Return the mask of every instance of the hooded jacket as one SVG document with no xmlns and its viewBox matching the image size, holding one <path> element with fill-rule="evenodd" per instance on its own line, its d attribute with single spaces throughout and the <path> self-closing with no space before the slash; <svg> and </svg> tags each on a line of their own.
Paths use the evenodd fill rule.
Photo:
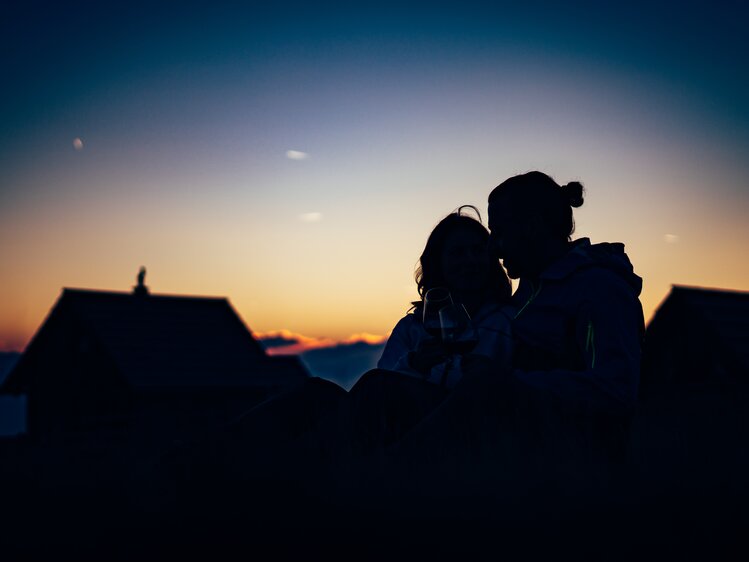
<svg viewBox="0 0 749 562">
<path fill-rule="evenodd" d="M 635 274 L 621 243 L 591 244 L 587 237 L 574 242 L 568 252 L 549 266 L 535 282 L 521 279 L 518 289 L 512 298 L 517 310 L 512 326 L 515 345 L 513 360 L 513 376 L 529 386 L 549 392 L 577 410 L 627 416 L 633 411 L 639 385 L 641 345 L 644 328 L 642 308 L 638 298 L 642 287 L 642 279 Z"/>
</svg>

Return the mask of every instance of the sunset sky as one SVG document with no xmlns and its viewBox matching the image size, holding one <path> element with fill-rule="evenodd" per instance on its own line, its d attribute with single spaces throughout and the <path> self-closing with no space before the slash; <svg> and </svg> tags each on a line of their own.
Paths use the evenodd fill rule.
<svg viewBox="0 0 749 562">
<path fill-rule="evenodd" d="M 3 82 L 0 98 L 0 350 L 23 350 L 64 287 L 130 291 L 141 264 L 148 268 L 147 285 L 156 293 L 227 296 L 252 331 L 297 334 L 326 342 L 345 341 L 355 334 L 386 335 L 416 296 L 413 271 L 428 234 L 439 219 L 462 204 L 474 204 L 484 213 L 491 188 L 510 176 L 538 168 L 563 183 L 579 179 L 587 189 L 585 205 L 576 211 L 577 237 L 624 242 L 637 273 L 644 278 L 643 307 L 648 318 L 674 283 L 749 290 L 749 43 L 746 39 L 747 10 L 741 2 L 623 3 L 497 3 L 494 8 L 463 2 L 405 5 L 267 2 L 260 5 L 180 2 L 158 8 L 137 1 L 124 4 L 24 3 L 3 10 L 0 31 Z"/>
</svg>

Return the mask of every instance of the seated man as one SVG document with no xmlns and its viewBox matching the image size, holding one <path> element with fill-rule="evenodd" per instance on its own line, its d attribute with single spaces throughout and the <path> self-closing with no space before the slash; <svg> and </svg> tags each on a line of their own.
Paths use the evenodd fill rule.
<svg viewBox="0 0 749 562">
<path fill-rule="evenodd" d="M 491 238 L 495 254 L 502 259 L 510 277 L 521 279 L 513 299 L 518 309 L 512 324 L 516 342 L 513 377 L 530 386 L 550 392 L 566 404 L 580 411 L 625 417 L 632 413 L 637 395 L 643 322 L 642 310 L 638 297 L 643 282 L 634 272 L 621 244 L 591 244 L 588 239 L 569 241 L 574 228 L 571 207 L 583 205 L 582 185 L 574 181 L 561 188 L 549 177 L 538 171 L 507 179 L 493 191 L 489 199 Z"/>
</svg>

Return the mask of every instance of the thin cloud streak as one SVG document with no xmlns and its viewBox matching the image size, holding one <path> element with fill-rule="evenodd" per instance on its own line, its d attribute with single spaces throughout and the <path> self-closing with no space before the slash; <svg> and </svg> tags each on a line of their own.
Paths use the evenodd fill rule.
<svg viewBox="0 0 749 562">
<path fill-rule="evenodd" d="M 287 150 L 286 157 L 291 160 L 304 160 L 309 159 L 310 155 L 306 152 L 294 150 Z"/>
<path fill-rule="evenodd" d="M 322 219 L 322 213 L 318 212 L 311 212 L 307 213 L 299 214 L 299 218 L 302 222 L 311 223 L 320 222 Z"/>
</svg>

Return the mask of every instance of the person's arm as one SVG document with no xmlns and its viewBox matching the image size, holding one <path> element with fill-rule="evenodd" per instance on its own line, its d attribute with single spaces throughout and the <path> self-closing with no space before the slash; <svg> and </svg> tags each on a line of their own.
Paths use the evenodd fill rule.
<svg viewBox="0 0 749 562">
<path fill-rule="evenodd" d="M 446 356 L 440 343 L 435 339 L 428 337 L 424 338 L 420 337 L 421 331 L 413 314 L 410 314 L 400 320 L 393 330 L 387 342 L 377 366 L 379 368 L 415 375 L 422 377 L 429 373 L 433 366 L 445 361 Z"/>
<path fill-rule="evenodd" d="M 613 414 L 629 414 L 634 407 L 639 383 L 641 346 L 642 309 L 639 301 L 623 282 L 617 280 L 613 282 L 599 283 L 586 288 L 586 297 L 578 311 L 576 322 L 576 338 L 578 349 L 583 353 L 586 369 L 579 371 L 566 370 L 536 371 L 513 370 L 512 375 L 519 381 L 531 387 L 547 391 L 574 407 L 593 412 L 603 412 Z"/>
<path fill-rule="evenodd" d="M 497 367 L 510 365 L 513 344 L 511 322 L 515 309 L 508 306 L 502 307 L 496 306 L 487 313 L 480 313 L 474 322 L 478 335 L 478 343 L 471 352 L 472 355 L 481 355 L 493 360 Z"/>
<path fill-rule="evenodd" d="M 378 362 L 377 367 L 382 369 L 393 370 L 401 370 L 407 366 L 407 356 L 409 351 L 413 348 L 415 344 L 412 340 L 411 328 L 413 321 L 413 315 L 408 314 L 397 323 L 387 341 L 381 357 Z"/>
</svg>

